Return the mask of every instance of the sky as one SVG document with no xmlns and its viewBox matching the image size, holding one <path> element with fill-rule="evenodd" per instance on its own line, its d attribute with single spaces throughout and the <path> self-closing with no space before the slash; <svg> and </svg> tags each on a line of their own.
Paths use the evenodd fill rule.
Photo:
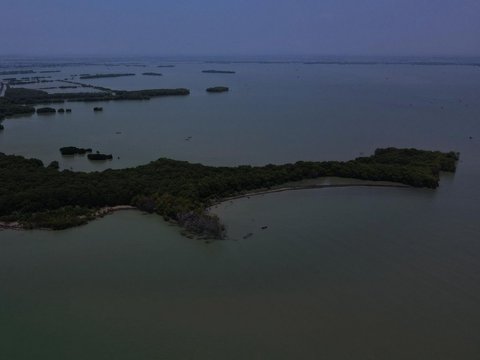
<svg viewBox="0 0 480 360">
<path fill-rule="evenodd" d="M 480 56 L 480 0 L 168 0 L 0 0 L 0 55 L 158 55 L 162 56 L 183 55 L 394 55 L 419 56 Z"/>
</svg>

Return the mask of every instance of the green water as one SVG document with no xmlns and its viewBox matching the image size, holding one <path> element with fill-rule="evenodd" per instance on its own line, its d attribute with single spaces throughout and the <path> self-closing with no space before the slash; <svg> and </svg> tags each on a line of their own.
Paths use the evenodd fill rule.
<svg viewBox="0 0 480 360">
<path fill-rule="evenodd" d="M 212 164 L 262 163 L 315 159 L 347 159 L 386 145 L 461 151 L 461 161 L 456 175 L 444 174 L 439 189 L 338 188 L 277 193 L 224 203 L 213 209 L 226 224 L 229 240 L 210 243 L 183 238 L 177 229 L 155 216 L 133 211 L 120 212 L 84 226 L 59 232 L 39 231 L 0 231 L 0 359 L 476 359 L 480 357 L 480 231 L 479 214 L 480 148 L 480 69 L 466 67 L 358 66 L 323 66 L 238 64 L 215 66 L 208 64 L 178 64 L 160 79 L 138 77 L 97 80 L 99 85 L 122 88 L 156 87 L 156 82 L 192 88 L 192 95 L 184 98 L 155 99 L 148 102 L 103 103 L 104 113 L 93 115 L 92 104 L 73 103 L 73 114 L 7 120 L 0 136 L 0 151 L 39 157 L 46 162 L 59 159 L 58 147 L 66 145 L 96 146 L 121 158 L 93 166 L 86 158 L 62 159 L 62 166 L 88 170 L 135 165 L 163 156 Z M 200 74 L 204 68 L 233 68 L 238 73 L 230 77 Z M 208 85 L 228 85 L 232 92 L 211 96 L 202 92 Z M 73 73 L 102 72 L 88 69 L 61 69 Z"/>
</svg>

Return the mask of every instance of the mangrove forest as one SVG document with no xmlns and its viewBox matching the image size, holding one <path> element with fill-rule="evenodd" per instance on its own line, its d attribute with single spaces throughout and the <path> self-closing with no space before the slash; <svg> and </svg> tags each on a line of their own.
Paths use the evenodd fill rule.
<svg viewBox="0 0 480 360">
<path fill-rule="evenodd" d="M 162 158 L 145 165 L 117 170 L 108 169 L 101 172 L 75 172 L 68 170 L 59 171 L 55 165 L 45 167 L 39 159 L 27 159 L 20 156 L 0 154 L 0 221 L 4 224 L 16 224 L 23 228 L 39 228 L 62 229 L 83 224 L 96 217 L 102 208 L 123 205 L 130 205 L 144 211 L 155 212 L 200 237 L 220 238 L 224 237 L 224 230 L 219 220 L 208 212 L 208 207 L 225 198 L 257 190 L 266 190 L 289 182 L 331 176 L 400 183 L 414 187 L 437 188 L 441 171 L 455 172 L 459 153 L 408 149 L 386 148 L 376 150 L 372 156 L 358 158 L 348 161 L 325 161 L 319 162 L 303 161 L 281 165 L 216 167 Z M 62 154 L 84 152 L 75 148 L 62 148 Z"/>
<path fill-rule="evenodd" d="M 224 86 L 217 86 L 215 87 L 210 87 L 206 89 L 207 92 L 214 93 L 228 92 L 229 90 L 229 88 Z"/>
</svg>

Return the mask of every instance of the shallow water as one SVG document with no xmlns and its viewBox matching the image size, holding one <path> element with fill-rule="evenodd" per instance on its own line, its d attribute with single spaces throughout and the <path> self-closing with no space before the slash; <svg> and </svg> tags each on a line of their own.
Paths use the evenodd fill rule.
<svg viewBox="0 0 480 360">
<path fill-rule="evenodd" d="M 215 210 L 226 224 L 229 240 L 209 244 L 182 237 L 177 228 L 164 223 L 159 217 L 134 211 L 120 212 L 78 228 L 58 232 L 32 231 L 0 231 L 0 357 L 8 359 L 56 358 L 83 359 L 184 358 L 205 359 L 325 358 L 332 359 L 474 359 L 480 357 L 480 233 L 479 214 L 480 148 L 480 69 L 473 67 L 355 66 L 283 64 L 211 64 L 183 63 L 174 68 L 113 68 L 112 72 L 164 72 L 161 78 L 134 77 L 96 80 L 96 84 L 113 88 L 188 87 L 193 91 L 189 97 L 152 99 L 146 102 L 70 103 L 72 114 L 6 120 L 0 139 L 0 151 L 38 157 L 45 161 L 61 160 L 63 167 L 86 170 L 135 165 L 163 156 L 215 165 L 296 161 L 300 159 L 347 159 L 371 152 L 378 146 L 409 146 L 462 152 L 457 174 L 443 174 L 438 190 L 369 188 L 338 188 L 277 193 L 222 203 Z M 92 164 L 86 158 L 61 159 L 57 148 L 67 145 L 90 146 L 121 157 L 108 163 Z M 203 90 L 209 85 L 230 85 L 231 93 L 210 95 Z M 61 72 L 80 73 L 106 72 L 103 67 L 66 68 Z M 236 69 L 237 75 L 201 74 L 207 68 Z M 94 115 L 92 106 L 104 106 L 104 112 Z"/>
<path fill-rule="evenodd" d="M 162 157 L 219 165 L 280 163 L 301 160 L 351 159 L 362 154 L 371 154 L 375 148 L 385 146 L 417 147 L 431 149 L 464 151 L 475 145 L 467 137 L 479 134 L 480 96 L 480 67 L 432 67 L 405 65 L 394 66 L 273 64 L 237 64 L 223 65 L 182 63 L 173 68 L 160 68 L 163 77 L 143 76 L 139 74 L 156 68 L 109 67 L 63 68 L 60 77 L 69 74 L 113 72 L 137 72 L 137 76 L 88 80 L 92 84 L 118 89 L 134 89 L 168 87 L 188 87 L 192 94 L 185 97 L 154 98 L 149 101 L 133 101 L 98 103 L 69 103 L 57 106 L 73 108 L 71 114 L 42 115 L 4 121 L 5 131 L 0 134 L 0 151 L 39 158 L 47 162 L 59 160 L 63 167 L 81 170 L 95 170 L 138 165 Z M 87 147 L 114 155 L 115 161 L 91 164 L 86 158 L 61 158 L 58 148 L 69 145 Z M 201 69 L 212 68 L 235 69 L 236 74 L 203 74 Z M 229 93 L 207 94 L 205 88 L 216 85 L 225 85 L 231 88 Z M 93 113 L 94 106 L 103 106 L 103 113 Z"/>
</svg>

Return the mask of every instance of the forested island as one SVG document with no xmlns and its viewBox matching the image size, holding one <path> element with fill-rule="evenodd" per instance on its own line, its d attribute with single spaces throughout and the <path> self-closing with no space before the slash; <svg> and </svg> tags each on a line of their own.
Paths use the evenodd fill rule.
<svg viewBox="0 0 480 360">
<path fill-rule="evenodd" d="M 55 108 L 47 107 L 41 107 L 43 108 L 38 108 L 36 111 L 37 114 L 51 114 L 56 113 L 56 109 Z"/>
<path fill-rule="evenodd" d="M 214 93 L 228 92 L 229 90 L 229 88 L 224 86 L 217 86 L 215 87 L 210 87 L 206 89 L 207 92 Z"/>
<path fill-rule="evenodd" d="M 146 73 L 142 73 L 142 75 L 147 76 L 163 76 L 162 73 L 150 72 L 144 72 Z"/>
<path fill-rule="evenodd" d="M 0 154 L 0 222 L 5 227 L 62 229 L 83 224 L 105 213 L 105 208 L 129 205 L 144 211 L 154 212 L 186 229 L 190 233 L 200 237 L 223 238 L 224 229 L 218 218 L 208 213 L 208 207 L 225 198 L 257 190 L 264 191 L 289 182 L 331 176 L 378 181 L 388 181 L 416 187 L 435 188 L 439 185 L 439 176 L 441 171 L 455 172 L 459 153 L 407 149 L 387 148 L 376 150 L 373 156 L 360 157 L 350 161 L 297 162 L 293 164 L 260 166 L 214 167 L 163 158 L 138 167 L 89 173 L 57 170 L 58 164 L 53 163 L 46 167 L 39 159 L 27 159 L 20 156 Z"/>
<path fill-rule="evenodd" d="M 15 78 L 15 77 L 10 78 L 6 78 L 2 79 L 7 82 L 5 83 L 10 86 L 26 85 L 33 84 L 44 83 L 48 83 L 55 82 L 52 80 L 46 80 L 51 77 L 47 76 L 39 76 L 37 77 L 23 77 L 20 79 Z"/>
<path fill-rule="evenodd" d="M 94 75 L 87 74 L 83 74 L 78 78 L 83 79 L 90 79 L 109 78 L 121 77 L 130 76 L 135 76 L 135 74 L 133 73 L 113 73 L 109 74 L 92 74 Z"/>
<path fill-rule="evenodd" d="M 0 122 L 5 118 L 17 115 L 26 115 L 35 113 L 35 108 L 32 106 L 25 106 L 14 102 L 4 97 L 0 97 Z"/>
<path fill-rule="evenodd" d="M 73 146 L 66 146 L 68 147 L 63 147 L 59 149 L 60 153 L 64 156 L 68 156 L 77 155 L 75 154 L 83 155 L 87 153 L 91 153 L 93 149 L 89 148 L 81 148 Z"/>
<path fill-rule="evenodd" d="M 223 74 L 235 74 L 235 71 L 219 70 L 203 70 L 202 73 L 206 73 Z"/>
<path fill-rule="evenodd" d="M 11 75 L 20 75 L 29 74 L 33 74 L 36 72 L 32 70 L 13 70 L 11 71 L 2 71 L 0 72 L 0 76 Z"/>
<path fill-rule="evenodd" d="M 129 91 L 120 90 L 104 92 L 72 93 L 55 93 L 51 94 L 45 91 L 32 89 L 7 87 L 4 97 L 0 99 L 0 117 L 3 112 L 7 116 L 20 113 L 23 111 L 28 112 L 27 109 L 22 109 L 17 106 L 47 103 L 61 103 L 65 101 L 99 101 L 122 100 L 147 100 L 153 97 L 170 96 L 182 96 L 191 94 L 189 89 L 182 88 L 166 89 L 153 89 Z"/>
<path fill-rule="evenodd" d="M 51 94 L 46 91 L 22 88 L 14 88 L 7 86 L 4 97 L 0 97 L 0 124 L 4 118 L 22 115 L 29 115 L 35 113 L 36 111 L 33 105 L 40 104 L 62 103 L 66 101 L 83 101 L 87 102 L 108 101 L 131 100 L 148 100 L 153 97 L 172 96 L 183 96 L 191 94 L 189 90 L 185 88 L 165 89 L 154 89 L 131 91 L 110 91 L 101 92 L 79 93 L 55 93 Z M 54 113 L 56 110 L 52 108 L 39 108 L 36 113 L 43 114 Z M 70 113 L 72 109 L 65 109 L 66 112 Z M 4 130 L 2 125 L 1 130 Z"/>
<path fill-rule="evenodd" d="M 96 154 L 88 154 L 87 157 L 89 160 L 96 161 L 112 160 L 114 155 L 108 154 L 94 153 Z"/>
</svg>

